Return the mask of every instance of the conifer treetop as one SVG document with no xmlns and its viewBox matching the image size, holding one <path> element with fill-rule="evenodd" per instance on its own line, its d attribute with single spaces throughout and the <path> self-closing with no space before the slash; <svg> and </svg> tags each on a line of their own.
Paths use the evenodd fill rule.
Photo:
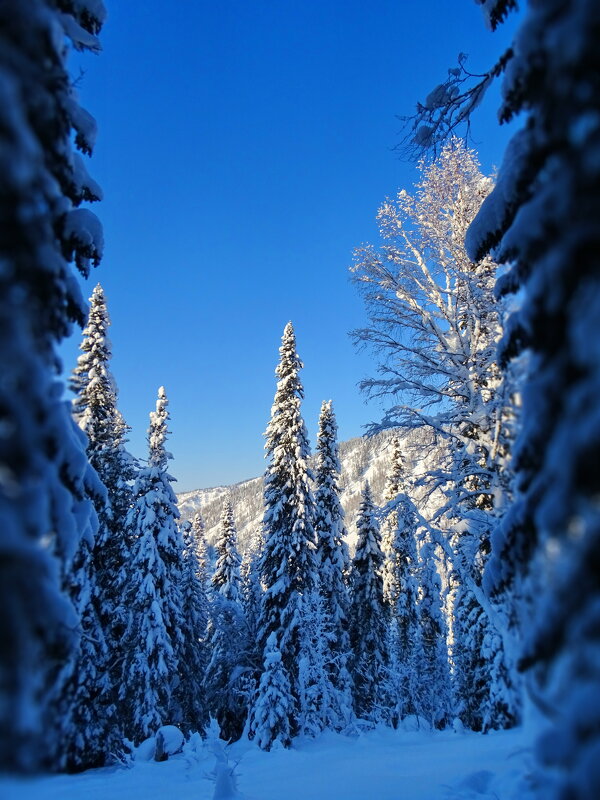
<svg viewBox="0 0 600 800">
<path fill-rule="evenodd" d="M 322 587 L 330 597 L 336 593 L 329 580 L 339 583 L 346 568 L 347 548 L 344 541 L 346 534 L 344 523 L 344 513 L 340 500 L 339 478 L 341 470 L 337 437 L 337 425 L 331 400 L 322 403 L 319 421 L 317 445 L 316 488 L 315 496 L 316 510 L 315 526 L 317 534 Z M 337 590 L 343 590 L 341 584 Z"/>
<path fill-rule="evenodd" d="M 241 560 L 237 547 L 237 534 L 231 497 L 227 496 L 223 510 L 219 535 L 217 541 L 217 547 L 218 557 L 215 571 L 212 581 L 213 586 L 220 595 L 231 602 L 241 603 L 241 576 L 240 572 Z"/>
<path fill-rule="evenodd" d="M 149 454 L 149 466 L 161 469 L 166 469 L 168 461 L 173 456 L 165 449 L 166 438 L 170 432 L 167 424 L 170 417 L 168 410 L 168 399 L 164 388 L 162 385 L 158 390 L 158 395 L 156 405 L 156 411 L 150 413 L 150 426 L 148 430 Z"/>
<path fill-rule="evenodd" d="M 362 497 L 359 509 L 359 516 L 357 521 L 358 539 L 354 562 L 355 565 L 364 559 L 370 557 L 374 559 L 377 563 L 381 563 L 383 559 L 380 542 L 379 524 L 376 514 L 376 510 L 369 482 L 365 481 Z"/>
<path fill-rule="evenodd" d="M 400 436 L 395 433 L 391 445 L 392 449 L 391 470 L 386 483 L 384 498 L 387 502 L 392 501 L 405 489 L 406 472 L 405 463 L 402 451 Z"/>
<path fill-rule="evenodd" d="M 331 480 L 331 476 L 340 474 L 341 470 L 337 440 L 337 424 L 331 400 L 322 402 L 319 420 L 317 450 L 317 467 L 316 472 L 318 485 L 322 485 L 325 479 Z"/>
<path fill-rule="evenodd" d="M 80 347 L 81 353 L 78 358 L 70 380 L 70 387 L 76 396 L 73 402 L 73 408 L 79 425 L 94 442 L 102 432 L 92 429 L 99 426 L 99 420 L 112 419 L 116 407 L 117 393 L 116 385 L 109 367 L 112 353 L 108 330 L 111 323 L 102 286 L 98 282 L 90 298 L 90 308 Z"/>
</svg>

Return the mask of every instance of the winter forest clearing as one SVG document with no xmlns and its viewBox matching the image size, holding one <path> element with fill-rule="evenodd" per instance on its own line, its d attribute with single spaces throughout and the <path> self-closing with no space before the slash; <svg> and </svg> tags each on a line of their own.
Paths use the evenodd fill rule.
<svg viewBox="0 0 600 800">
<path fill-rule="evenodd" d="M 328 732 L 313 740 L 303 740 L 290 750 L 279 749 L 266 753 L 246 741 L 231 746 L 227 771 L 235 777 L 216 783 L 217 761 L 212 744 L 192 740 L 184 752 L 161 764 L 142 759 L 129 769 L 109 767 L 76 775 L 6 782 L 3 787 L 5 800 L 73 800 L 84 797 L 88 800 L 142 798 L 152 800 L 175 796 L 183 800 L 234 800 L 239 797 L 248 800 L 304 800 L 315 798 L 330 800 L 398 800 L 489 800 L 510 796 L 530 800 L 528 781 L 531 753 L 521 730 L 497 732 L 485 737 L 469 734 L 394 731 L 387 728 L 381 728 L 356 738 L 349 738 Z"/>
<path fill-rule="evenodd" d="M 145 21 L 144 70 L 115 54 L 103 103 L 113 148 L 100 160 L 107 177 L 107 251 L 103 226 L 89 206 L 105 196 L 87 167 L 98 140 L 96 121 L 80 104 L 90 54 L 100 55 L 102 37 L 129 50 L 135 3 L 118 6 L 113 40 L 103 0 L 7 0 L 0 6 L 0 794 L 9 798 L 202 797 L 224 800 L 394 798 L 528 800 L 598 800 L 600 789 L 600 6 L 596 0 L 474 1 L 498 52 L 475 73 L 463 51 L 454 65 L 433 63 L 451 25 L 470 18 L 463 8 L 427 29 L 432 74 L 442 69 L 442 82 L 401 98 L 410 109 L 394 151 L 407 165 L 399 185 L 377 186 L 376 228 L 359 237 L 360 197 L 374 198 L 367 138 L 329 135 L 351 108 L 351 124 L 373 128 L 372 115 L 356 115 L 355 91 L 372 107 L 394 61 L 396 28 L 404 33 L 403 89 L 428 39 L 408 36 L 411 26 L 428 25 L 420 6 L 377 0 L 377 10 L 335 0 L 280 10 L 269 3 L 223 9 L 200 3 L 160 13 L 160 2 L 138 4 Z M 497 173 L 475 149 L 474 126 L 500 86 L 498 123 L 509 127 Z M 141 456 L 128 402 L 150 378 L 156 398 Z M 372 413 L 358 416 L 346 381 L 355 368 L 336 337 L 350 338 L 367 365 L 358 383 Z M 174 494 L 178 464 L 194 477 L 225 469 L 224 485 Z M 264 476 L 238 482 L 248 438 L 265 456 Z M 248 158 L 234 154 L 228 134 L 246 110 Z M 265 393 L 261 336 L 267 330 L 272 381 Z M 338 424 L 367 427 L 368 435 L 341 442 Z M 118 324 L 112 326 L 106 284 L 89 278 L 106 268 Z M 350 259 L 352 300 L 335 278 Z M 199 425 L 218 445 L 199 455 Z M 310 111 L 298 119 L 292 84 Z M 294 106 L 286 126 L 270 113 Z M 184 252 L 187 280 L 175 279 Z M 81 351 L 69 366 L 73 335 Z"/>
</svg>

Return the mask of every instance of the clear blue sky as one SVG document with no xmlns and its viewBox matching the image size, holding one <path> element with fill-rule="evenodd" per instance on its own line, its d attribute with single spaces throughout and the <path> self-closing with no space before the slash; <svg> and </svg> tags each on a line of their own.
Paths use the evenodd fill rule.
<svg viewBox="0 0 600 800">
<path fill-rule="evenodd" d="M 413 184 L 416 170 L 391 152 L 401 126 L 394 115 L 410 113 L 455 62 L 459 51 L 468 52 L 472 71 L 485 70 L 507 42 L 510 28 L 491 35 L 485 28 L 480 10 L 468 0 L 236 0 L 226 3 L 191 0 L 106 0 L 110 16 L 102 35 L 104 54 L 85 57 L 80 97 L 99 123 L 99 140 L 89 170 L 104 188 L 105 200 L 94 208 L 105 225 L 106 257 L 84 288 L 87 297 L 98 280 L 105 287 L 112 319 L 113 369 L 120 391 L 120 407 L 132 430 L 129 449 L 144 458 L 148 413 L 154 406 L 157 387 L 163 383 L 170 398 L 172 471 L 178 491 L 229 483 L 260 474 L 264 470 L 263 437 L 275 388 L 274 372 L 283 325 L 291 318 L 296 329 L 306 394 L 304 413 L 313 443 L 321 400 L 333 398 L 342 439 L 358 435 L 379 409 L 365 404 L 355 384 L 371 370 L 370 356 L 356 353 L 347 333 L 364 322 L 363 306 L 347 276 L 354 246 L 377 239 L 375 213 L 385 197 Z M 475 118 L 473 132 L 485 170 L 499 164 L 507 135 L 496 123 L 497 92 L 490 96 Z M 66 370 L 74 364 L 80 339 L 78 334 L 63 350 Z"/>
</svg>

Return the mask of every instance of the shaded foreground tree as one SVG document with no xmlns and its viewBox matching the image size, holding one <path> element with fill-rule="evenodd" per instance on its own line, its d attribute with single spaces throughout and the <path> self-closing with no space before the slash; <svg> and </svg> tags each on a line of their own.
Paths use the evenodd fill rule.
<svg viewBox="0 0 600 800">
<path fill-rule="evenodd" d="M 486 573 L 487 590 L 518 600 L 516 621 L 523 638 L 521 662 L 549 720 L 538 748 L 541 763 L 549 767 L 544 797 L 592 798 L 600 795 L 600 773 L 597 766 L 600 752 L 600 546 L 600 417 L 597 410 L 600 387 L 600 49 L 600 5 L 586 0 L 555 0 L 545 3 L 529 3 L 527 15 L 516 36 L 513 59 L 504 79 L 501 122 L 525 113 L 527 122 L 508 144 L 496 186 L 470 228 L 466 246 L 474 260 L 494 248 L 500 261 L 512 264 L 497 286 L 499 294 L 524 290 L 523 307 L 512 315 L 502 346 L 504 364 L 527 348 L 532 353 L 524 396 L 523 423 L 514 458 L 518 481 L 518 498 L 493 542 L 493 554 Z"/>
<path fill-rule="evenodd" d="M 496 185 L 471 226 L 466 241 L 469 256 L 475 261 L 493 249 L 497 260 L 511 266 L 496 285 L 498 295 L 523 291 L 522 307 L 511 316 L 500 351 L 504 366 L 523 351 L 531 353 L 523 400 L 522 429 L 513 455 L 518 488 L 517 499 L 494 538 L 485 577 L 486 592 L 511 603 L 508 625 L 517 635 L 521 669 L 528 673 L 529 694 L 548 721 L 537 750 L 541 765 L 548 767 L 539 777 L 543 797 L 592 798 L 600 794 L 597 760 L 600 749 L 600 673 L 597 654 L 600 643 L 600 513 L 597 500 L 600 493 L 600 424 L 596 406 L 600 382 L 599 324 L 600 314 L 600 83 L 600 6 L 589 0 L 551 0 L 545 3 L 530 2 L 506 64 L 499 120 L 504 123 L 524 113 L 525 123 L 508 144 Z M 517 5 L 508 0 L 478 0 L 492 29 Z M 431 142 L 414 134 L 413 146 L 427 148 Z M 427 121 L 418 108 L 414 130 Z"/>
<path fill-rule="evenodd" d="M 60 668 L 77 650 L 80 631 L 73 606 L 59 587 L 83 536 L 91 536 L 96 523 L 91 502 L 95 481 L 85 458 L 83 439 L 75 429 L 58 380 L 60 369 L 56 348 L 75 322 L 83 326 L 86 312 L 71 261 L 85 278 L 102 255 L 102 232 L 97 218 L 80 203 L 101 198 L 101 190 L 88 174 L 82 157 L 73 151 L 70 137 L 84 154 L 91 154 L 95 137 L 95 121 L 78 103 L 66 70 L 67 40 L 80 50 L 99 50 L 98 35 L 106 13 L 101 0 L 66 0 L 59 5 L 49 0 L 5 0 L 0 6 L 0 298 L 0 355 L 3 371 L 0 386 L 0 664 L 0 767 L 9 770 L 33 769 L 47 759 L 56 720 L 47 716 L 49 687 L 59 692 Z"/>
</svg>

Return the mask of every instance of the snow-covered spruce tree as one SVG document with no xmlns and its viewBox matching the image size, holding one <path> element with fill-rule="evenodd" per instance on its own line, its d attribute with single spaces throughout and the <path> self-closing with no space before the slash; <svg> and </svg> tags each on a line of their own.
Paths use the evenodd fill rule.
<svg viewBox="0 0 600 800">
<path fill-rule="evenodd" d="M 249 702 L 246 679 L 251 670 L 245 662 L 247 630 L 242 602 L 241 560 L 237 547 L 237 534 L 231 500 L 228 496 L 225 502 L 218 537 L 216 542 L 217 558 L 216 568 L 212 578 L 211 620 L 209 636 L 210 657 L 205 684 L 209 712 L 218 721 L 223 739 L 236 741 L 241 735 L 247 715 Z"/>
<path fill-rule="evenodd" d="M 208 590 L 209 580 L 207 546 L 205 532 L 205 522 L 200 510 L 198 510 L 191 521 L 193 538 L 196 552 L 196 556 L 198 567 L 198 577 L 205 589 Z"/>
<path fill-rule="evenodd" d="M 196 535 L 190 522 L 185 522 L 182 526 L 182 536 L 184 545 L 181 584 L 182 610 L 183 627 L 181 631 L 181 642 L 178 654 L 178 662 L 179 684 L 176 691 L 180 713 L 180 724 L 185 733 L 203 730 L 208 719 L 207 706 L 204 689 L 204 682 L 208 661 L 208 651 L 207 632 L 209 612 L 205 587 L 201 579 L 202 572 L 198 562 Z"/>
<path fill-rule="evenodd" d="M 277 740 L 286 748 L 291 744 L 290 719 L 294 713 L 290 682 L 277 643 L 277 634 L 273 631 L 268 637 L 265 652 L 264 667 L 261 677 L 256 699 L 251 714 L 250 729 L 258 745 L 264 750 L 269 750 Z"/>
<path fill-rule="evenodd" d="M 318 589 L 303 593 L 302 600 L 301 627 L 301 653 L 298 669 L 299 700 L 298 707 L 298 733 L 311 737 L 316 736 L 325 729 L 339 729 L 347 722 L 351 715 L 351 707 L 345 705 L 352 700 L 348 696 L 350 686 L 346 687 L 345 693 L 340 696 L 331 679 L 328 660 L 329 656 L 328 640 L 326 636 L 328 630 L 323 601 Z"/>
<path fill-rule="evenodd" d="M 381 525 L 382 541 L 382 548 L 385 558 L 383 571 L 384 583 L 384 597 L 392 608 L 397 600 L 399 579 L 398 574 L 399 565 L 395 556 L 394 541 L 398 527 L 398 514 L 395 507 L 386 514 Z M 389 473 L 386 482 L 383 497 L 384 502 L 394 502 L 398 496 L 405 493 L 406 487 L 406 471 L 405 462 L 399 434 L 395 434 L 391 441 L 391 453 Z"/>
<path fill-rule="evenodd" d="M 237 532 L 231 498 L 227 497 L 223 509 L 219 534 L 216 542 L 217 560 L 215 570 L 211 580 L 214 594 L 219 594 L 229 601 L 240 604 L 242 598 L 241 575 L 241 558 L 237 546 Z"/>
<path fill-rule="evenodd" d="M 396 616 L 397 605 L 408 598 L 403 597 L 406 581 L 410 572 L 416 570 L 416 543 L 414 539 L 414 531 L 411 527 L 410 536 L 404 530 L 406 504 L 401 502 L 405 495 L 406 483 L 404 460 L 399 436 L 395 435 L 391 442 L 392 450 L 390 468 L 385 487 L 383 498 L 390 508 L 384 515 L 381 525 L 382 550 L 384 555 L 383 576 L 384 598 L 389 606 L 392 617 Z"/>
<path fill-rule="evenodd" d="M 123 586 L 124 570 L 130 554 L 127 527 L 127 518 L 132 500 L 131 482 L 135 476 L 135 463 L 125 448 L 127 427 L 117 407 L 117 391 L 115 382 L 110 370 L 111 348 L 108 333 L 110 322 L 102 287 L 99 283 L 92 293 L 87 325 L 83 332 L 82 351 L 70 382 L 75 395 L 73 406 L 75 418 L 88 439 L 86 450 L 90 461 L 107 491 L 108 505 L 104 502 L 96 508 L 100 521 L 93 554 L 96 585 L 94 597 L 109 652 L 109 663 L 113 666 L 112 682 L 116 687 L 122 656 L 120 646 L 125 617 Z"/>
<path fill-rule="evenodd" d="M 100 766 L 117 757 L 121 748 L 121 739 L 118 722 L 115 715 L 114 696 L 109 670 L 111 654 L 97 610 L 97 579 L 93 556 L 94 541 L 88 532 L 82 539 L 65 580 L 65 590 L 74 604 L 79 621 L 81 634 L 78 645 L 62 671 L 60 689 L 55 694 L 51 708 L 52 715 L 57 721 L 57 729 L 52 738 L 52 765 L 59 770 L 77 771 Z"/>
<path fill-rule="evenodd" d="M 420 636 L 417 604 L 420 578 L 416 541 L 417 525 L 413 506 L 406 494 L 407 487 L 404 460 L 400 439 L 397 434 L 392 440 L 392 450 L 391 467 L 384 494 L 389 509 L 384 517 L 382 525 L 382 544 L 384 555 L 383 582 L 385 600 L 388 606 L 391 622 L 389 634 L 390 674 L 390 684 L 389 693 L 392 699 L 391 721 L 394 725 L 399 720 L 415 712 L 415 702 L 420 666 L 417 662 L 416 644 Z"/>
<path fill-rule="evenodd" d="M 263 524 L 264 544 L 261 557 L 261 577 L 264 588 L 259 619 L 259 640 L 266 659 L 268 639 L 273 632 L 290 685 L 291 699 L 286 705 L 289 715 L 288 725 L 292 736 L 298 730 L 299 666 L 303 653 L 301 644 L 302 596 L 318 586 L 315 551 L 314 501 L 310 485 L 311 474 L 307 463 L 309 447 L 306 429 L 301 414 L 302 386 L 298 374 L 302 364 L 297 354 L 295 336 L 292 324 L 288 323 L 285 328 L 280 349 L 281 360 L 276 369 L 278 383 L 266 436 L 266 447 L 269 464 L 265 476 L 265 512 Z"/>
<path fill-rule="evenodd" d="M 72 323 L 84 324 L 86 310 L 71 263 L 86 277 L 91 263 L 100 261 L 102 246 L 101 227 L 93 212 L 78 207 L 83 200 L 99 200 L 102 191 L 88 175 L 82 158 L 72 150 L 72 132 L 77 148 L 90 155 L 95 135 L 95 120 L 79 106 L 66 69 L 68 39 L 80 50 L 99 50 L 98 35 L 106 14 L 102 2 L 62 2 L 59 11 L 51 0 L 6 0 L 0 6 L 0 187 L 0 352 L 3 367 L 0 391 L 0 519 L 0 641 L 0 770 L 27 770 L 47 760 L 55 719 L 43 720 L 49 690 L 61 665 L 70 659 L 79 637 L 76 613 L 60 587 L 61 575 L 67 573 L 83 532 L 94 524 L 91 497 L 94 480 L 84 455 L 84 443 L 75 430 L 62 396 L 56 347 L 71 332 Z"/>
<path fill-rule="evenodd" d="M 416 690 L 413 700 L 416 713 L 427 721 L 432 727 L 443 728 L 449 722 L 452 706 L 450 676 L 445 619 L 442 612 L 441 591 L 441 581 L 435 565 L 434 547 L 431 542 L 426 542 L 420 547 L 419 564 L 418 635 L 416 640 L 414 660 L 418 673 Z"/>
<path fill-rule="evenodd" d="M 166 472 L 170 456 L 165 447 L 167 434 L 168 404 L 164 388 L 160 386 L 155 411 L 150 414 L 148 465 L 139 471 L 134 488 L 134 505 L 130 512 L 128 521 L 133 540 L 133 549 L 126 578 L 126 603 L 128 614 L 123 640 L 124 655 L 119 693 L 125 735 L 136 743 L 143 740 L 167 722 L 179 723 L 177 708 L 173 709 L 173 691 L 178 685 L 178 655 L 181 651 L 183 622 L 181 588 L 182 538 L 177 522 L 179 515 L 176 498 L 171 485 L 173 478 Z"/>
<path fill-rule="evenodd" d="M 355 711 L 358 717 L 376 723 L 387 719 L 387 699 L 385 691 L 389 660 L 387 649 L 387 631 L 389 616 L 383 594 L 383 578 L 382 574 L 383 558 L 380 529 L 370 488 L 366 482 L 363 492 L 357 524 L 358 537 L 351 573 L 351 618 L 350 633 L 353 656 L 354 700 Z"/>
<path fill-rule="evenodd" d="M 260 575 L 260 560 L 262 548 L 262 537 L 259 531 L 252 536 L 250 547 L 243 559 L 241 568 L 243 605 L 251 643 L 256 644 L 258 637 L 258 627 L 260 610 L 262 599 L 262 589 Z"/>
<path fill-rule="evenodd" d="M 322 603 L 322 614 L 325 640 L 325 668 L 332 686 L 337 719 L 333 721 L 332 727 L 342 729 L 346 727 L 352 715 L 352 681 L 349 668 L 350 657 L 349 616 L 350 601 L 345 576 L 349 570 L 349 554 L 345 539 L 344 513 L 341 505 L 339 482 L 341 469 L 337 439 L 337 425 L 331 401 L 322 404 L 318 426 L 315 503 L 316 508 L 315 527 L 317 539 L 317 560 L 320 580 L 319 587 Z"/>
<path fill-rule="evenodd" d="M 483 717 L 494 727 L 509 727 L 518 715 L 518 699 L 493 620 L 501 616 L 481 591 L 482 575 L 492 532 L 505 510 L 510 496 L 510 441 L 514 419 L 510 405 L 511 381 L 503 380 L 496 361 L 496 349 L 501 333 L 501 309 L 493 295 L 496 265 L 488 256 L 473 264 L 465 253 L 464 242 L 468 227 L 492 187 L 492 181 L 481 174 L 475 154 L 453 138 L 431 165 L 420 164 L 423 177 L 413 197 L 402 190 L 395 201 L 387 201 L 379 211 L 380 230 L 385 243 L 381 250 L 368 246 L 357 250 L 356 279 L 364 292 L 371 326 L 356 333 L 356 338 L 373 346 L 381 355 L 378 378 L 366 380 L 362 386 L 372 395 L 391 397 L 394 403 L 374 430 L 393 426 L 428 431 L 439 450 L 439 463 L 421 479 L 429 494 L 440 499 L 430 520 L 437 529 L 437 543 L 445 550 L 453 567 L 457 625 L 453 632 L 455 650 L 471 650 L 470 664 L 477 669 L 482 688 L 478 715 L 464 706 L 464 724 L 480 729 Z M 458 696 L 468 695 L 470 676 L 454 670 Z M 479 606 L 477 629 L 470 628 L 466 620 L 472 617 L 474 603 Z M 501 648 L 490 660 L 489 643 Z M 499 695 L 507 702 L 497 704 Z"/>
<path fill-rule="evenodd" d="M 501 122 L 525 113 L 524 127 L 509 142 L 495 188 L 471 227 L 466 241 L 471 258 L 479 258 L 492 247 L 500 260 L 512 266 L 498 284 L 497 292 L 524 291 L 523 307 L 510 318 L 502 348 L 504 362 L 529 347 L 529 373 L 524 392 L 522 429 L 514 454 L 518 495 L 504 526 L 495 538 L 486 576 L 488 590 L 516 600 L 522 644 L 521 667 L 528 672 L 533 695 L 548 715 L 548 732 L 537 747 L 541 763 L 550 767 L 542 796 L 580 799 L 600 796 L 598 757 L 600 750 L 600 674 L 598 654 L 600 643 L 600 492 L 598 395 L 600 383 L 600 143 L 600 5 L 587 1 L 531 3 L 516 36 L 504 81 Z"/>
<path fill-rule="evenodd" d="M 246 648 L 244 661 L 247 666 L 245 678 L 250 705 L 254 696 L 255 696 L 263 666 L 263 653 L 259 643 L 259 618 L 262 601 L 262 588 L 260 574 L 260 562 L 262 546 L 262 533 L 259 528 L 251 537 L 250 547 L 246 552 L 242 561 L 241 573 L 242 577 L 242 602 L 246 627 Z M 248 715 L 247 724 L 251 721 Z"/>
</svg>

